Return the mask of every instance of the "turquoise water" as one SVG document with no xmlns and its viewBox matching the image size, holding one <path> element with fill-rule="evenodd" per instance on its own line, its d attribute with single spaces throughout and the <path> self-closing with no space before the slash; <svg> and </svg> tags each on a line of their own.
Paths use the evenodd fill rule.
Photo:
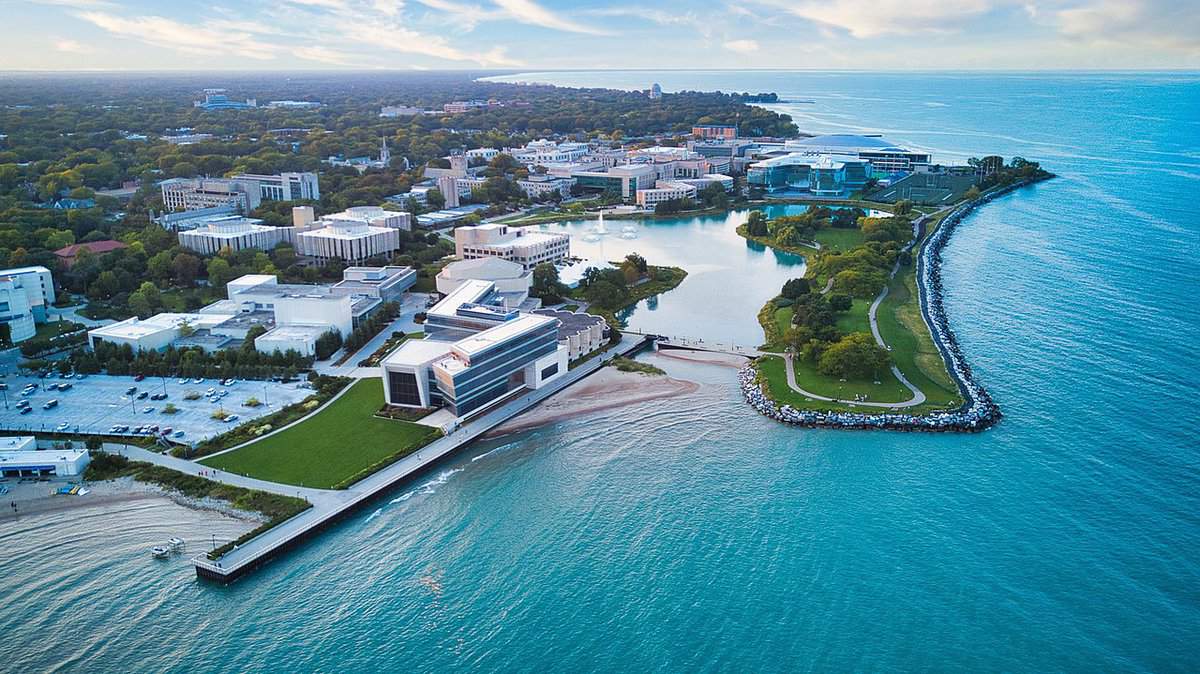
<svg viewBox="0 0 1200 674">
<path fill-rule="evenodd" d="M 1000 425 L 978 436 L 917 435 L 797 430 L 751 414 L 741 401 L 731 369 L 653 357 L 673 375 L 703 383 L 696 395 L 636 405 L 478 445 L 253 577 L 225 589 L 197 583 L 184 563 L 153 564 L 140 545 L 90 543 L 69 520 L 4 538 L 0 656 L 6 670 L 169 671 L 447 671 L 809 671 L 884 670 L 1193 671 L 1200 639 L 1200 470 L 1196 443 L 1198 222 L 1193 199 L 1200 184 L 1200 78 L 1189 75 L 989 76 L 747 73 L 556 73 L 563 83 L 768 91 L 816 103 L 786 106 L 810 132 L 862 127 L 946 157 L 994 152 L 1039 159 L 1062 177 L 985 206 L 961 226 L 946 254 L 947 310 L 977 374 L 1007 413 Z M 636 240 L 679 263 L 727 264 L 775 283 L 799 265 L 738 245 L 714 255 L 724 227 L 686 221 Z M 682 308 L 670 294 L 637 316 L 662 313 L 685 334 L 713 326 L 713 338 L 739 333 L 762 299 L 738 284 L 708 284 Z M 114 541 L 138 540 L 139 529 L 123 521 L 108 533 Z"/>
</svg>

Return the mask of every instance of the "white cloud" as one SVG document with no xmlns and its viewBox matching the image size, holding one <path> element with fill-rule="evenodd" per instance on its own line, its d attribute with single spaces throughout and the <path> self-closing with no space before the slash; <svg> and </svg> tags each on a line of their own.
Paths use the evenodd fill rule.
<svg viewBox="0 0 1200 674">
<path fill-rule="evenodd" d="M 1200 54 L 1200 9 L 1190 2 L 1175 0 L 1101 0 L 1089 6 L 1080 6 L 1057 11 L 1058 26 L 1062 33 L 1073 38 L 1108 45 L 1116 45 L 1129 47 L 1150 46 L 1179 50 Z"/>
<path fill-rule="evenodd" d="M 742 54 L 751 54 L 756 52 L 760 49 L 758 41 L 747 39 L 739 39 L 724 42 L 722 46 L 727 50 Z"/>
<path fill-rule="evenodd" d="M 495 0 L 496 4 L 504 10 L 509 17 L 522 23 L 568 32 L 597 35 L 606 35 L 607 33 L 594 27 L 584 25 L 567 18 L 558 15 L 530 0 Z"/>
<path fill-rule="evenodd" d="M 73 54 L 85 54 L 92 53 L 94 50 L 90 47 L 72 39 L 59 39 L 54 42 L 54 48 L 58 51 Z"/>
<path fill-rule="evenodd" d="M 1004 0 L 876 0 L 760 0 L 764 3 L 805 19 L 844 30 L 858 38 L 869 38 L 889 34 L 907 34 L 944 31 L 957 26 L 992 9 Z"/>
<path fill-rule="evenodd" d="M 292 50 L 293 54 L 300 59 L 328 64 L 349 66 L 362 65 L 353 56 L 336 50 L 321 46 L 302 46 Z"/>
<path fill-rule="evenodd" d="M 142 16 L 134 18 L 126 18 L 103 12 L 90 11 L 78 13 L 77 17 L 115 35 L 189 54 L 211 56 L 228 53 L 252 59 L 265 60 L 275 59 L 278 48 L 254 37 L 251 33 L 208 28 L 202 25 L 185 24 L 174 20 L 156 16 Z"/>
</svg>

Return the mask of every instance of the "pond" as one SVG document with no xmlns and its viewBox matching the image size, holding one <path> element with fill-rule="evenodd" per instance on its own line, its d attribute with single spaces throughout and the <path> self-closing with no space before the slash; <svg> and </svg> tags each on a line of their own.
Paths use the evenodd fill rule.
<svg viewBox="0 0 1200 674">
<path fill-rule="evenodd" d="M 741 238 L 735 228 L 746 221 L 750 210 L 738 210 L 727 214 L 667 219 L 637 219 L 605 218 L 605 235 L 595 236 L 597 220 L 583 220 L 541 225 L 541 230 L 570 233 L 572 255 L 616 261 L 635 251 L 653 265 L 682 267 L 689 274 L 675 290 L 643 301 L 620 315 L 632 330 L 755 347 L 764 341 L 756 316 L 766 301 L 778 294 L 785 281 L 805 274 L 804 257 L 773 250 Z M 801 214 L 807 206 L 791 204 L 769 206 L 765 209 L 769 217 Z"/>
</svg>

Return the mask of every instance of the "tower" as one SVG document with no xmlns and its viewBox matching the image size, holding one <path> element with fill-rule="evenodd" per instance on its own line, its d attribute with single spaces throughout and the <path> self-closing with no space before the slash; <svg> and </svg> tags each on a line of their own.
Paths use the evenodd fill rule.
<svg viewBox="0 0 1200 674">
<path fill-rule="evenodd" d="M 381 139 L 381 145 L 379 159 L 380 164 L 385 168 L 390 164 L 390 153 L 386 141 L 386 136 Z"/>
</svg>

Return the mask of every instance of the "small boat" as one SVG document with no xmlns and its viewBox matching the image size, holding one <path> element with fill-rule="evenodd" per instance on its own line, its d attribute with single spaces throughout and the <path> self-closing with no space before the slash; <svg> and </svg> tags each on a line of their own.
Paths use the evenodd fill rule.
<svg viewBox="0 0 1200 674">
<path fill-rule="evenodd" d="M 170 551 L 166 547 L 160 546 L 154 546 L 151 550 L 152 556 L 157 559 L 165 559 L 169 557 Z"/>
<path fill-rule="evenodd" d="M 182 550 L 185 546 L 185 542 L 183 539 L 176 537 L 171 537 L 167 542 L 167 547 L 173 552 L 178 552 Z"/>
</svg>

